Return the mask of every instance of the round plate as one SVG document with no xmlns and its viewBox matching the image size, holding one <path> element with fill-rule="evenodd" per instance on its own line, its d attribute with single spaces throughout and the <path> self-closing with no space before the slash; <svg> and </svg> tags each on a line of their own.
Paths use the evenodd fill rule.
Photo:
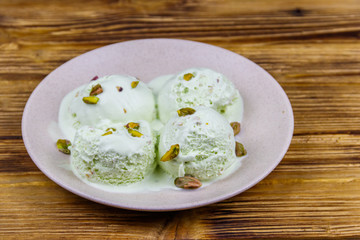
<svg viewBox="0 0 360 240">
<path fill-rule="evenodd" d="M 188 209 L 202 206 L 220 201 L 236 195 L 253 186 L 265 177 L 275 168 L 285 155 L 291 141 L 294 125 L 292 109 L 286 94 L 276 80 L 263 69 L 251 61 L 233 52 L 207 44 L 191 41 L 171 39 L 144 39 L 113 44 L 94 50 L 79 56 L 67 62 L 52 72 L 39 84 L 30 97 L 24 110 L 22 122 L 22 131 L 24 143 L 30 156 L 39 169 L 52 180 L 64 188 L 80 196 L 99 203 L 121 208 L 148 211 L 162 211 Z M 55 147 L 54 137 L 49 133 L 48 129 L 57 122 L 60 103 L 64 96 L 73 89 L 88 82 L 96 75 L 101 76 L 113 74 L 126 74 L 138 77 L 146 83 L 157 76 L 176 73 L 189 67 L 206 67 L 222 73 L 233 81 L 243 98 L 244 102 L 244 114 L 240 136 L 242 142 L 247 149 L 248 155 L 243 161 L 242 166 L 234 173 L 207 186 L 194 190 L 164 190 L 140 193 L 123 193 L 109 192 L 89 186 L 79 179 L 65 166 L 69 164 L 69 156 L 61 153 Z"/>
</svg>

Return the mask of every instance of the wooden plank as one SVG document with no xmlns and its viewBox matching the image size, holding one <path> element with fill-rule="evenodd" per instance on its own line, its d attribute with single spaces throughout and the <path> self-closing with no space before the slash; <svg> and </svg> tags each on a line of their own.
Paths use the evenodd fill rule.
<svg viewBox="0 0 360 240">
<path fill-rule="evenodd" d="M 9 136 L 1 136 L 0 141 L 0 172 L 27 172 L 31 171 L 40 172 L 36 166 L 32 161 L 27 152 L 21 138 Z"/>
<path fill-rule="evenodd" d="M 131 39 L 151 37 L 171 37 L 213 41 L 247 41 L 257 39 L 267 40 L 300 37 L 309 37 L 340 34 L 349 34 L 355 38 L 360 28 L 359 9 L 358 5 L 349 0 L 342 3 L 343 7 L 336 11 L 332 10 L 338 6 L 338 1 L 325 2 L 321 1 L 312 2 L 308 1 L 299 1 L 295 4 L 287 4 L 279 0 L 274 2 L 260 1 L 256 8 L 251 7 L 251 1 L 244 1 L 240 3 L 235 1 L 161 1 L 156 4 L 150 4 L 145 1 L 125 2 L 104 4 L 98 1 L 92 1 L 92 3 L 81 1 L 71 4 L 46 4 L 40 1 L 29 6 L 22 1 L 12 4 L 6 4 L 0 9 L 1 23 L 4 28 L 0 36 L 9 44 L 10 48 L 29 47 L 36 45 L 47 46 L 56 44 L 57 47 L 68 45 L 104 44 Z M 39 11 L 45 13 L 39 15 Z"/>
<path fill-rule="evenodd" d="M 31 237 L 38 237 L 43 234 L 47 237 L 91 236 L 94 238 L 110 236 L 120 233 L 125 237 L 142 237 L 145 231 L 148 237 L 153 239 L 163 236 L 169 237 L 170 233 L 174 234 L 174 224 L 178 231 L 176 237 L 180 239 L 202 237 L 208 238 L 246 236 L 298 237 L 350 236 L 359 233 L 359 229 L 351 224 L 360 221 L 360 191 L 358 187 L 360 180 L 359 168 L 350 168 L 346 166 L 324 171 L 320 168 L 303 171 L 295 168 L 291 171 L 276 171 L 253 188 L 242 194 L 222 202 L 198 209 L 169 213 L 144 213 L 117 209 L 90 202 L 66 191 L 50 181 L 42 173 L 0 173 L 0 182 L 2 205 L 0 223 L 2 230 L 0 234 L 18 233 L 20 237 L 23 233 Z"/>
</svg>

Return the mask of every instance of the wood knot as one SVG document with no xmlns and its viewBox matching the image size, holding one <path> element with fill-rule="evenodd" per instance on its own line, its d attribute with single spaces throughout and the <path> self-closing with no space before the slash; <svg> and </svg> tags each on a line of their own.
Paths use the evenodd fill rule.
<svg viewBox="0 0 360 240">
<path fill-rule="evenodd" d="M 300 8 L 296 8 L 290 12 L 292 15 L 297 16 L 304 16 L 305 13 L 304 10 L 303 10 Z"/>
</svg>

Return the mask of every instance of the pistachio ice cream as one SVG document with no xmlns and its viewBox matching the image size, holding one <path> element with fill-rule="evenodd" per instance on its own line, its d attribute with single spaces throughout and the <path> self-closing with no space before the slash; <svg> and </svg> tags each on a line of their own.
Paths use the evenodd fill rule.
<svg viewBox="0 0 360 240">
<path fill-rule="evenodd" d="M 94 127 L 104 121 L 109 121 L 114 123 L 132 121 L 143 120 L 151 122 L 156 117 L 155 102 L 152 92 L 146 84 L 131 76 L 115 75 L 106 76 L 90 82 L 90 83 L 73 91 L 66 96 L 61 106 L 59 114 L 59 123 L 60 127 L 64 133 L 72 138 L 79 127 L 87 125 Z"/>
<path fill-rule="evenodd" d="M 243 105 L 241 97 L 238 91 L 231 82 L 222 74 L 206 68 L 190 68 L 172 76 L 160 91 L 157 100 L 158 108 L 160 120 L 165 123 L 172 117 L 175 115 L 178 109 L 187 107 L 204 106 L 212 108 L 226 117 L 230 121 L 241 120 Z"/>
<path fill-rule="evenodd" d="M 133 183 L 141 181 L 147 174 L 151 173 L 155 166 L 155 139 L 149 124 L 145 121 L 136 121 L 138 122 L 123 123 L 106 125 L 95 127 L 83 126 L 78 129 L 71 147 L 71 165 L 74 172 L 78 176 L 91 182 L 114 185 Z"/>
<path fill-rule="evenodd" d="M 177 114 L 166 123 L 161 133 L 159 144 L 159 158 L 158 162 L 162 169 L 175 177 L 180 177 L 189 174 L 201 180 L 207 180 L 219 176 L 237 160 L 235 153 L 235 145 L 234 132 L 226 118 L 212 108 L 204 107 L 199 107 L 180 109 Z"/>
<path fill-rule="evenodd" d="M 243 103 L 239 92 L 229 80 L 222 74 L 206 68 L 189 68 L 177 74 L 160 76 L 151 81 L 148 85 L 131 76 L 113 75 L 94 79 L 87 84 L 79 87 L 65 96 L 59 110 L 59 126 L 65 139 L 59 139 L 56 144 L 59 151 L 70 155 L 70 162 L 73 173 L 88 184 L 102 188 L 126 189 L 129 184 L 136 189 L 152 188 L 157 189 L 161 185 L 188 189 L 202 187 L 202 180 L 209 180 L 228 173 L 239 161 L 238 157 L 246 155 L 246 151 L 243 145 L 235 141 L 234 136 L 240 132 L 240 124 L 243 112 Z M 148 187 L 137 188 L 139 185 Z"/>
</svg>

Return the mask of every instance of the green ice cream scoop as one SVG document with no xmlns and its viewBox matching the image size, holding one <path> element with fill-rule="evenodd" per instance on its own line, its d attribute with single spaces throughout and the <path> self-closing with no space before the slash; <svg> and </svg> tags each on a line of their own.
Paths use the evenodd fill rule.
<svg viewBox="0 0 360 240">
<path fill-rule="evenodd" d="M 159 112 L 159 117 L 162 122 L 165 123 L 175 114 L 178 109 L 188 107 L 192 108 L 198 106 L 205 106 L 213 109 L 220 113 L 230 121 L 241 121 L 241 118 L 243 110 L 243 103 L 240 94 L 231 81 L 222 74 L 207 68 L 189 68 L 171 77 L 158 94 L 157 101 Z"/>
<path fill-rule="evenodd" d="M 74 143 L 71 147 L 71 163 L 72 169 L 76 175 L 91 182 L 111 185 L 115 185 L 133 183 L 140 181 L 155 168 L 155 141 L 149 124 L 145 121 L 138 121 L 135 125 L 126 123 L 101 126 L 95 128 L 88 126 L 84 126 L 78 129 L 75 135 Z"/>
<path fill-rule="evenodd" d="M 207 107 L 194 107 L 195 112 L 189 111 L 183 111 L 191 114 L 183 114 L 179 110 L 178 115 L 169 120 L 161 132 L 159 146 L 159 164 L 163 170 L 176 177 L 180 177 L 189 174 L 201 180 L 211 179 L 219 176 L 237 160 L 235 153 L 235 145 L 234 132 L 226 118 L 216 111 Z M 177 145 L 179 150 L 177 153 Z"/>
</svg>

